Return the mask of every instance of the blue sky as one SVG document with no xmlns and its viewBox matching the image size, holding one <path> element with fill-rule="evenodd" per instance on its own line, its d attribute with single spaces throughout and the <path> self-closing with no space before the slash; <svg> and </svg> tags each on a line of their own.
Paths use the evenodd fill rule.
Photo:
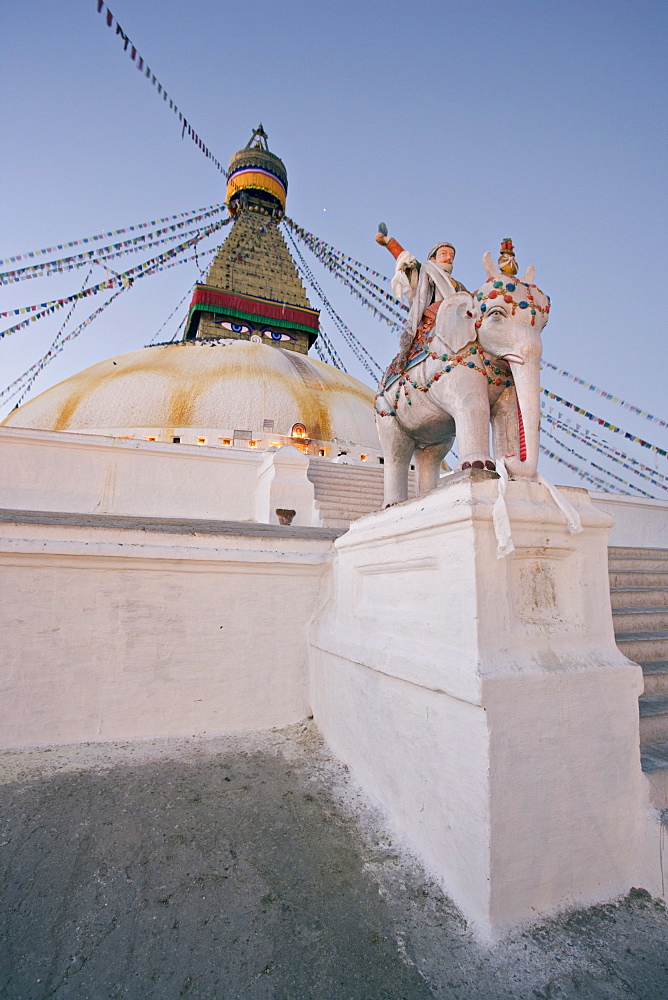
<svg viewBox="0 0 668 1000">
<path fill-rule="evenodd" d="M 289 175 L 288 212 L 297 222 L 354 257 L 390 275 L 391 259 L 373 240 L 379 220 L 420 258 L 439 239 L 457 245 L 455 273 L 471 289 L 482 283 L 481 253 L 512 236 L 521 268 L 534 262 L 537 282 L 553 299 L 553 312 L 543 340 L 546 359 L 666 420 L 666 345 L 658 291 L 666 271 L 666 4 L 620 0 L 567 2 L 425 2 L 414 5 L 389 0 L 328 4 L 247 0 L 243 5 L 201 0 L 186 3 L 113 0 L 109 8 L 198 133 L 224 166 L 261 120 Z M 181 139 L 178 122 L 125 54 L 118 39 L 97 13 L 95 1 L 6 0 L 0 11 L 3 51 L 0 84 L 5 151 L 0 169 L 0 258 L 218 202 L 224 198 L 224 179 L 191 142 Z M 194 263 L 139 281 L 42 373 L 32 395 L 88 365 L 147 343 L 197 277 Z M 344 318 L 381 364 L 396 351 L 396 338 L 310 261 Z M 547 371 L 544 386 L 666 449 L 667 430 L 636 417 Z M 22 373 L 47 347 L 62 321 L 61 314 L 5 338 L 2 344 L 2 387 Z M 86 271 L 0 288 L 0 311 L 76 292 Z M 564 467 L 542 460 L 541 471 L 557 482 L 580 484 Z M 367 380 L 356 360 L 340 349 L 351 372 Z"/>
</svg>

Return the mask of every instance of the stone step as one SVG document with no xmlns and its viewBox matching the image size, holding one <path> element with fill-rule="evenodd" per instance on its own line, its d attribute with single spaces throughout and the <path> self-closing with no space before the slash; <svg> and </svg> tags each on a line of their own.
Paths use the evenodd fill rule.
<svg viewBox="0 0 668 1000">
<path fill-rule="evenodd" d="M 329 491 L 321 493 L 315 493 L 315 499 L 319 502 L 341 504 L 362 504 L 367 507 L 378 507 L 382 506 L 383 498 L 376 493 L 333 493 Z"/>
<path fill-rule="evenodd" d="M 668 548 L 642 548 L 628 547 L 612 546 L 608 549 L 610 558 L 625 557 L 642 558 L 646 557 L 653 558 L 658 558 L 663 557 L 668 558 Z"/>
<path fill-rule="evenodd" d="M 356 497 L 373 497 L 374 500 L 383 500 L 383 490 L 378 490 L 371 486 L 367 489 L 360 485 L 352 486 L 336 483 L 331 486 L 329 485 L 323 486 L 319 483 L 313 483 L 313 489 L 316 496 L 327 497 L 349 497 L 352 499 Z"/>
<path fill-rule="evenodd" d="M 608 561 L 609 570 L 654 570 L 662 572 L 668 572 L 668 557 L 655 558 L 645 557 L 615 557 L 609 556 Z"/>
<path fill-rule="evenodd" d="M 650 787 L 650 801 L 654 807 L 664 810 L 668 807 L 668 742 L 650 745 L 641 745 L 641 759 L 642 769 L 648 779 Z"/>
<path fill-rule="evenodd" d="M 325 478 L 329 479 L 346 477 L 352 479 L 358 479 L 371 480 L 382 483 L 384 479 L 384 466 L 364 465 L 340 465 L 324 460 L 317 460 L 311 459 L 307 474 L 311 480 Z M 412 471 L 409 475 L 409 484 L 413 485 L 416 477 Z"/>
<path fill-rule="evenodd" d="M 311 480 L 316 495 L 338 494 L 341 495 L 354 495 L 361 494 L 373 496 L 382 499 L 384 495 L 384 491 L 382 487 L 372 483 L 368 484 L 357 482 L 335 481 L 337 482 L 324 482 L 317 480 Z M 415 491 L 409 488 L 409 497 L 414 497 Z"/>
<path fill-rule="evenodd" d="M 668 660 L 659 660 L 653 662 L 645 663 L 641 663 L 643 671 L 644 683 L 644 695 L 649 696 L 668 695 Z"/>
<path fill-rule="evenodd" d="M 641 746 L 646 746 L 666 743 L 668 739 L 668 695 L 656 695 L 652 696 L 644 695 L 639 700 L 640 726 L 640 738 Z"/>
<path fill-rule="evenodd" d="M 349 525 L 350 521 L 369 513 L 381 510 L 383 506 L 384 490 L 384 470 L 382 466 L 338 465 L 324 459 L 311 459 L 308 470 L 308 476 L 314 486 L 314 494 L 316 506 L 324 526 L 339 530 Z M 409 481 L 409 496 L 414 496 L 415 492 L 414 476 L 412 474 Z"/>
<path fill-rule="evenodd" d="M 655 631 L 621 632 L 614 635 L 617 645 L 623 654 L 630 659 L 640 663 L 645 663 L 662 660 L 668 658 L 668 631 L 663 630 Z"/>
<path fill-rule="evenodd" d="M 340 483 L 328 484 L 314 483 L 314 491 L 316 496 L 320 495 L 357 496 L 369 496 L 382 499 L 383 495 L 383 490 L 377 488 L 373 485 L 367 486 L 360 484 L 354 484 Z"/>
<path fill-rule="evenodd" d="M 384 471 L 382 466 L 369 466 L 361 465 L 357 466 L 345 465 L 339 465 L 331 463 L 324 463 L 321 465 L 314 465 L 312 461 L 309 465 L 308 472 L 309 477 L 313 476 L 326 477 L 344 476 L 366 478 L 372 478 L 382 481 L 384 476 Z"/>
<path fill-rule="evenodd" d="M 327 493 L 315 497 L 316 502 L 321 505 L 324 504 L 334 506 L 345 507 L 349 505 L 353 508 L 378 509 L 382 506 L 382 498 L 366 496 L 360 494 L 352 496 L 348 494 L 337 494 Z"/>
<path fill-rule="evenodd" d="M 346 490 L 315 490 L 314 496 L 317 501 L 323 500 L 328 503 L 338 503 L 344 505 L 348 503 L 357 504 L 362 503 L 368 506 L 375 506 L 378 511 L 383 505 L 383 495 L 369 491 L 357 493 L 350 493 Z"/>
<path fill-rule="evenodd" d="M 613 626 L 616 633 L 631 633 L 639 629 L 643 631 L 668 630 L 668 606 L 648 606 L 639 607 L 613 608 Z"/>
<path fill-rule="evenodd" d="M 318 513 L 323 521 L 327 519 L 345 520 L 349 522 L 371 513 L 375 513 L 375 510 L 364 509 L 360 510 L 351 510 L 347 507 L 333 506 L 327 505 L 325 506 L 318 506 Z"/>
<path fill-rule="evenodd" d="M 668 587 L 611 587 L 611 602 L 613 610 L 622 608 L 641 607 L 661 607 L 668 606 Z"/>
<path fill-rule="evenodd" d="M 668 587 L 668 570 L 663 572 L 655 570 L 640 570 L 636 569 L 632 570 L 627 569 L 625 570 L 609 570 L 610 587 L 656 587 L 661 588 Z"/>
<path fill-rule="evenodd" d="M 367 496 L 372 497 L 380 504 L 384 495 L 383 490 L 378 488 L 372 484 L 368 486 L 358 483 L 326 483 L 314 482 L 313 485 L 315 496 Z M 411 499 L 415 496 L 414 491 L 409 489 L 408 494 Z"/>
<path fill-rule="evenodd" d="M 333 516 L 342 516 L 350 518 L 354 518 L 373 511 L 377 511 L 381 509 L 381 505 L 372 503 L 362 502 L 353 503 L 343 499 L 338 500 L 331 498 L 316 498 L 315 504 L 320 512 L 331 512 Z M 334 515 L 333 511 L 341 512 Z"/>
<path fill-rule="evenodd" d="M 326 485 L 342 484 L 355 485 L 363 484 L 379 489 L 383 489 L 383 481 L 382 477 L 363 475 L 354 476 L 346 474 L 336 474 L 322 473 L 313 474 L 309 472 L 308 477 L 314 484 L 316 483 Z"/>
</svg>

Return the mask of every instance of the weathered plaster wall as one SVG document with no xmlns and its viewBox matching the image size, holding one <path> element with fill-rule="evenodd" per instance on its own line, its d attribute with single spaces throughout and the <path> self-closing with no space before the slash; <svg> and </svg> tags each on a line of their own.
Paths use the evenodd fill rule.
<svg viewBox="0 0 668 1000">
<path fill-rule="evenodd" d="M 41 431 L 4 427 L 0 429 L 0 508 L 163 517 L 213 518 L 227 520 L 277 522 L 272 503 L 297 510 L 295 524 L 310 525 L 319 523 L 313 507 L 313 486 L 307 478 L 308 458 L 289 445 L 271 453 L 191 445 L 180 445 L 62 432 Z M 267 468 L 276 458 L 277 468 L 271 471 L 272 490 L 266 488 Z"/>
<path fill-rule="evenodd" d="M 590 494 L 596 507 L 611 515 L 615 521 L 610 533 L 609 542 L 610 546 L 664 548 L 668 547 L 668 502 L 592 491 Z"/>
<path fill-rule="evenodd" d="M 4 523 L 0 545 L 0 603 L 3 619 L 3 651 L 0 669 L 0 744 L 9 746 L 196 733 L 281 726 L 303 719 L 309 712 L 307 629 L 318 600 L 321 578 L 331 543 L 331 533 L 314 529 L 289 529 L 236 525 L 233 534 L 202 534 L 191 521 L 183 533 L 139 523 L 121 528 L 80 526 L 70 524 Z"/>
</svg>

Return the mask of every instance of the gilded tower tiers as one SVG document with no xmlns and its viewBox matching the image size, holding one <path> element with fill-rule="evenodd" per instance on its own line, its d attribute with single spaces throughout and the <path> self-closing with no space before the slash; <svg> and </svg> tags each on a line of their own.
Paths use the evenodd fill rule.
<svg viewBox="0 0 668 1000">
<path fill-rule="evenodd" d="M 291 256 L 278 226 L 284 213 L 287 190 L 287 173 L 281 160 L 268 149 L 267 136 L 261 125 L 253 133 L 248 145 L 233 155 L 228 168 L 226 202 L 234 221 L 231 232 L 217 253 L 204 283 L 195 285 L 184 340 L 220 338 L 248 340 L 306 354 L 318 335 L 319 312 L 311 307 Z"/>
</svg>

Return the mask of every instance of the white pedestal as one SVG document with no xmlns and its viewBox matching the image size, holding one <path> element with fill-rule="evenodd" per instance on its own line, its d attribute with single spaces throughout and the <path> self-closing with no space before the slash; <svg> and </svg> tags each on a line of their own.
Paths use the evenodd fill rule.
<svg viewBox="0 0 668 1000">
<path fill-rule="evenodd" d="M 296 512 L 292 523 L 296 526 L 317 526 L 321 523 L 315 511 L 314 502 L 314 487 L 307 475 L 309 464 L 309 458 L 293 445 L 283 445 L 275 451 L 268 452 L 258 472 L 255 502 L 255 515 L 258 522 L 279 524 L 277 509 L 291 509 Z"/>
<path fill-rule="evenodd" d="M 619 653 L 613 637 L 607 567 L 607 537 L 612 518 L 594 508 L 585 489 L 562 490 L 579 512 L 585 531 L 572 535 L 545 486 L 511 481 L 506 497 L 516 553 L 498 561 L 491 515 L 498 482 L 484 473 L 473 473 L 420 498 L 359 520 L 336 542 L 331 598 L 312 629 L 312 701 L 315 718 L 327 741 L 420 852 L 464 913 L 486 938 L 497 938 L 510 928 L 567 908 L 614 898 L 634 885 L 636 838 L 643 794 L 638 732 L 638 697 L 642 690 L 642 670 Z"/>
</svg>

